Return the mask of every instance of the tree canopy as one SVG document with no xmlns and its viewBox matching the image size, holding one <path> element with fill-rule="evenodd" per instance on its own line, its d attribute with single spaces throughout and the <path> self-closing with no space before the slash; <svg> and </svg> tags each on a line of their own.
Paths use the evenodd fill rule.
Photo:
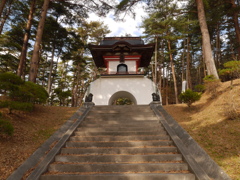
<svg viewBox="0 0 240 180">
<path fill-rule="evenodd" d="M 113 1 L 109 0 L 97 1 L 91 1 L 85 0 L 81 1 L 21 0 L 1 0 L 0 5 L 0 73 L 10 72 L 18 75 L 23 80 L 35 83 L 46 89 L 49 95 L 48 104 L 79 106 L 88 85 L 99 76 L 99 70 L 95 67 L 88 48 L 88 44 L 98 44 L 110 32 L 108 27 L 104 22 L 87 20 L 89 13 L 94 13 L 100 16 L 105 16 L 111 11 L 115 12 L 115 19 L 119 20 L 130 13 L 134 19 L 137 5 L 143 5 L 148 16 L 143 18 L 141 26 L 144 30 L 143 37 L 146 43 L 152 42 L 156 43 L 155 59 L 151 66 L 145 69 L 150 78 L 154 78 L 164 98 L 164 104 L 177 103 L 183 81 L 187 81 L 187 88 L 191 89 L 195 86 L 203 83 L 203 78 L 207 75 L 213 75 L 218 79 L 218 72 L 222 72 L 220 77 L 224 80 L 237 77 L 224 72 L 230 72 L 226 66 L 227 62 L 235 61 L 239 62 L 240 56 L 240 39 L 239 18 L 240 2 L 232 0 L 188 0 L 179 2 L 171 0 L 129 0 Z"/>
</svg>

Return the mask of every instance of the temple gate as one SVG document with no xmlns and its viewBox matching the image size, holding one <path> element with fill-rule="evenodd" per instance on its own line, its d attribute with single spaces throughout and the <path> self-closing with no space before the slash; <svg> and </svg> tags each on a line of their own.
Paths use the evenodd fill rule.
<svg viewBox="0 0 240 180">
<path fill-rule="evenodd" d="M 107 37 L 98 45 L 90 45 L 90 49 L 96 66 L 98 68 L 102 68 L 105 70 L 98 79 L 91 83 L 90 87 L 88 89 L 87 94 L 93 94 L 93 102 L 97 105 L 112 105 L 115 100 L 119 98 L 127 98 L 131 100 L 135 105 L 144 105 L 148 104 L 152 102 L 152 94 L 155 93 L 159 94 L 159 93 L 153 81 L 146 77 L 144 74 L 143 68 L 149 66 L 154 49 L 154 44 L 144 44 L 143 40 L 139 37 Z"/>
</svg>

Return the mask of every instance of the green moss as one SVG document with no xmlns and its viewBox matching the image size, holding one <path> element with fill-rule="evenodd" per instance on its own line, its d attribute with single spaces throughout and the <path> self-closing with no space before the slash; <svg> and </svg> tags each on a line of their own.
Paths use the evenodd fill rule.
<svg viewBox="0 0 240 180">
<path fill-rule="evenodd" d="M 0 118 L 0 134 L 6 134 L 12 136 L 14 131 L 14 127 L 13 126 L 9 121 L 5 120 L 4 120 Z"/>
</svg>

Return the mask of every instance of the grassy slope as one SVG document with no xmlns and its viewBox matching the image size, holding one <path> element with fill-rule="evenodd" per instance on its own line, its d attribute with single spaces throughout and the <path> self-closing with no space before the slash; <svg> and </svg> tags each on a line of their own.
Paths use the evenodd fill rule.
<svg viewBox="0 0 240 180">
<path fill-rule="evenodd" d="M 19 166 L 48 138 L 67 120 L 69 119 L 78 108 L 59 107 L 35 106 L 34 112 L 20 112 L 14 111 L 14 114 L 10 115 L 6 114 L 6 109 L 0 109 L 0 112 L 3 112 L 5 117 L 10 120 L 14 127 L 14 134 L 11 138 L 0 134 L 0 180 L 4 180 Z"/>
<path fill-rule="evenodd" d="M 231 120 L 226 117 L 226 113 L 230 110 L 233 105 L 239 109 L 240 105 L 240 80 L 235 80 L 233 88 L 229 88 L 230 82 L 222 83 L 221 87 L 218 90 L 218 95 L 215 99 L 209 94 L 203 94 L 203 95 L 200 101 L 195 103 L 192 108 L 188 108 L 185 104 L 164 106 L 164 107 L 179 123 L 206 151 L 234 180 L 240 180 L 240 119 Z"/>
</svg>

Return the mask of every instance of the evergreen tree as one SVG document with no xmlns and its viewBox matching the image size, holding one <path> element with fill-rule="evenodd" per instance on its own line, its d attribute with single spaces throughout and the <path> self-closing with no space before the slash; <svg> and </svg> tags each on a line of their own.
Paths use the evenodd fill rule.
<svg viewBox="0 0 240 180">
<path fill-rule="evenodd" d="M 33 54 L 31 59 L 29 75 L 29 81 L 36 83 L 34 82 L 36 82 L 38 66 L 39 62 L 39 58 L 40 54 L 39 54 L 41 42 L 42 42 L 42 38 L 44 26 L 47 12 L 50 0 L 44 0 L 44 3 L 42 8 L 41 17 L 39 22 L 36 36 L 36 40 L 34 46 Z"/>
<path fill-rule="evenodd" d="M 212 50 L 211 46 L 210 37 L 206 21 L 205 12 L 203 2 L 202 0 L 196 0 L 198 16 L 199 21 L 202 34 L 202 42 L 203 54 L 207 69 L 208 75 L 214 75 L 215 78 L 219 79 L 219 77 L 216 68 L 214 60 L 212 54 Z"/>
<path fill-rule="evenodd" d="M 208 74 L 211 74 L 218 78 L 218 76 L 216 68 L 215 63 L 212 56 L 212 51 L 209 34 L 206 21 L 204 8 L 202 0 L 196 0 L 195 2 L 197 6 L 198 18 L 200 25 L 202 33 L 203 52 L 208 72 Z M 118 15 L 123 12 L 134 12 L 134 8 L 136 4 L 142 2 L 146 2 L 148 5 L 149 6 L 161 3 L 164 1 L 154 0 L 144 0 L 140 1 L 130 0 L 123 0 L 118 4 L 117 8 L 116 15 Z"/>
<path fill-rule="evenodd" d="M 177 6 L 177 4 L 173 3 L 174 2 L 168 0 L 163 3 L 159 2 L 159 3 L 154 5 L 149 11 L 150 11 L 149 18 L 146 18 L 143 23 L 143 26 L 148 37 L 153 37 L 151 36 L 157 37 L 161 40 L 165 41 L 166 47 L 165 52 L 168 52 L 168 56 L 167 59 L 169 59 L 169 64 L 171 68 L 174 87 L 175 97 L 175 102 L 178 103 L 178 86 L 176 74 L 176 67 L 177 65 L 174 59 L 174 55 L 176 55 L 177 46 L 176 45 L 180 39 L 182 39 L 186 36 L 187 32 L 185 27 L 189 24 L 189 22 L 185 17 L 180 15 L 180 10 Z"/>
<path fill-rule="evenodd" d="M 33 17 L 35 10 L 35 8 L 36 0 L 32 0 L 29 2 L 31 2 L 28 18 L 23 39 L 23 43 L 21 52 L 20 59 L 17 72 L 17 75 L 23 78 L 24 79 L 23 75 L 24 69 L 26 62 L 26 58 L 27 54 L 28 44 L 30 36 L 31 27 L 32 25 Z"/>
</svg>

